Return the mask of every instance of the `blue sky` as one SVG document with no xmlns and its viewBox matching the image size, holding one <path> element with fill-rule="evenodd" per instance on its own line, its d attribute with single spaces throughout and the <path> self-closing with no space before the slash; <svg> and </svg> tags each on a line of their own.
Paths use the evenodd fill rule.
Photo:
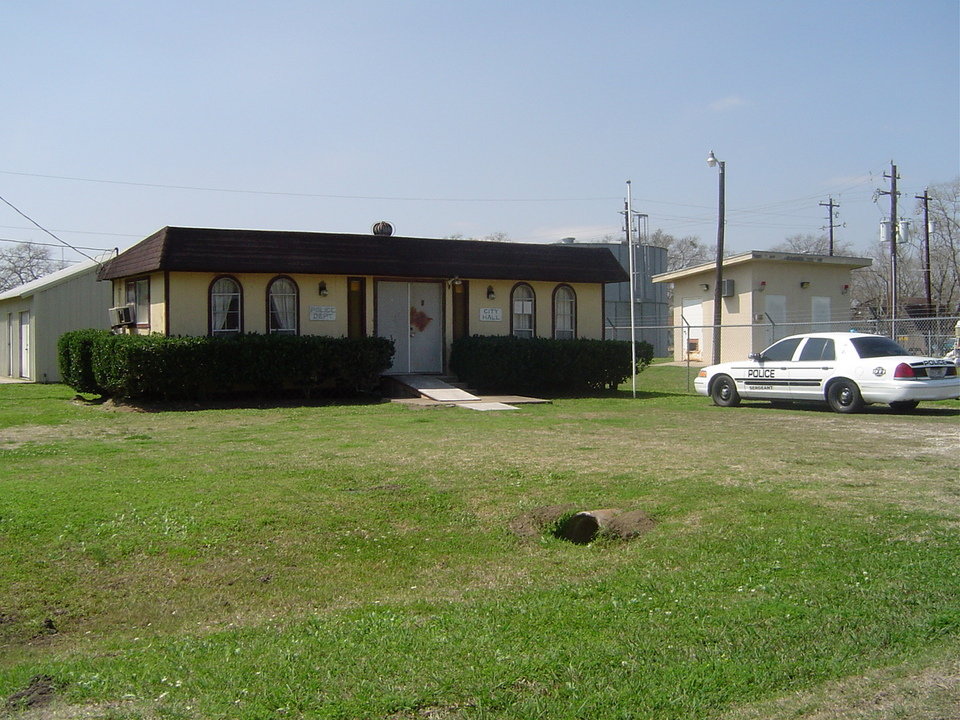
<svg viewBox="0 0 960 720">
<path fill-rule="evenodd" d="M 36 0 L 0 6 L 0 44 L 5 112 L 0 113 L 0 196 L 75 246 L 123 249 L 165 225 L 361 232 L 385 218 L 403 235 L 435 237 L 505 233 L 514 241 L 595 240 L 620 233 L 626 179 L 632 181 L 635 210 L 649 215 L 649 226 L 715 243 L 718 173 L 704 162 L 710 149 L 727 164 L 727 249 L 766 249 L 795 234 L 821 233 L 830 196 L 840 203 L 837 236 L 864 252 L 877 244 L 877 224 L 889 211 L 889 199 L 873 200 L 894 160 L 901 176 L 901 215 L 913 215 L 916 193 L 960 176 L 960 2 L 948 0 L 537 1 L 406 1 L 206 0 L 53 2 Z M 0 238 L 51 241 L 5 205 L 0 207 Z"/>
</svg>

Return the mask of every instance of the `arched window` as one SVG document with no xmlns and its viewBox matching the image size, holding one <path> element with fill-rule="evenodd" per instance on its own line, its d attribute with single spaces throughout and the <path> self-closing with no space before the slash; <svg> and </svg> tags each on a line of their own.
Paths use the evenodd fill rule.
<svg viewBox="0 0 960 720">
<path fill-rule="evenodd" d="M 576 337 L 576 296 L 573 289 L 567 285 L 560 285 L 555 289 L 553 299 L 554 327 L 554 339 L 572 339 Z"/>
<path fill-rule="evenodd" d="M 242 330 L 242 296 L 240 284 L 233 278 L 225 276 L 214 279 L 209 289 L 209 305 L 210 335 L 225 336 L 239 334 Z"/>
<path fill-rule="evenodd" d="M 273 280 L 268 287 L 267 293 L 268 309 L 268 333 L 293 334 L 298 334 L 298 289 L 296 284 L 292 279 L 285 277 L 278 277 Z"/>
<path fill-rule="evenodd" d="M 535 338 L 535 297 L 533 289 L 529 285 L 521 283 L 515 286 L 511 294 L 511 303 L 512 313 L 511 318 L 512 334 L 517 337 L 524 338 Z"/>
</svg>

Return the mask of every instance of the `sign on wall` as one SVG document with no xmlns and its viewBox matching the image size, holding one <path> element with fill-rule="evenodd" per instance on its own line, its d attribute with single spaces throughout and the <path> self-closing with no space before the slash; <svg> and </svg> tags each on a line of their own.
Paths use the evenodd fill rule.
<svg viewBox="0 0 960 720">
<path fill-rule="evenodd" d="M 479 320 L 482 322 L 502 322 L 502 308 L 480 308 Z"/>
<path fill-rule="evenodd" d="M 314 321 L 336 321 L 336 306 L 309 306 L 309 320 Z"/>
</svg>

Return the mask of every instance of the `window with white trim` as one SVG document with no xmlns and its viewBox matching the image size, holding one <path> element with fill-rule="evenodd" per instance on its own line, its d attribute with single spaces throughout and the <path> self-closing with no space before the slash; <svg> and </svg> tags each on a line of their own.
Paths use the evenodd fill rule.
<svg viewBox="0 0 960 720">
<path fill-rule="evenodd" d="M 535 296 L 532 288 L 525 284 L 519 284 L 513 288 L 511 295 L 512 319 L 512 334 L 517 337 L 524 338 L 533 338 L 535 334 Z"/>
<path fill-rule="evenodd" d="M 267 290 L 268 302 L 268 333 L 293 334 L 298 334 L 298 291 L 296 283 L 290 278 L 278 277 L 271 282 Z"/>
<path fill-rule="evenodd" d="M 576 335 L 576 296 L 572 288 L 566 285 L 561 285 L 556 288 L 554 295 L 554 338 L 559 339 L 574 339 Z"/>
<path fill-rule="evenodd" d="M 227 336 L 241 333 L 241 317 L 242 301 L 241 288 L 238 282 L 230 277 L 220 277 L 211 284 L 209 301 L 210 321 L 210 331 L 213 336 Z"/>
<path fill-rule="evenodd" d="M 134 306 L 134 320 L 137 327 L 149 329 L 150 323 L 150 307 L 149 288 L 150 282 L 149 278 L 141 278 L 127 281 L 125 290 L 126 304 Z"/>
</svg>

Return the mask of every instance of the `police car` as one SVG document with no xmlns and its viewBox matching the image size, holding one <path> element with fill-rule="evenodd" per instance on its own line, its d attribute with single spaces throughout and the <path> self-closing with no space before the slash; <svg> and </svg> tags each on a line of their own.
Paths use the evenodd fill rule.
<svg viewBox="0 0 960 720">
<path fill-rule="evenodd" d="M 898 411 L 915 409 L 920 401 L 960 398 L 960 378 L 957 366 L 948 360 L 911 355 L 894 341 L 884 336 L 860 333 L 827 333 L 798 334 L 782 339 L 760 353 L 752 353 L 746 361 L 723 363 L 703 368 L 693 383 L 697 392 L 712 398 L 716 405 L 726 407 L 737 406 L 743 398 L 775 401 L 825 401 L 833 411 L 843 413 L 859 412 L 866 404 L 883 403 Z"/>
</svg>

